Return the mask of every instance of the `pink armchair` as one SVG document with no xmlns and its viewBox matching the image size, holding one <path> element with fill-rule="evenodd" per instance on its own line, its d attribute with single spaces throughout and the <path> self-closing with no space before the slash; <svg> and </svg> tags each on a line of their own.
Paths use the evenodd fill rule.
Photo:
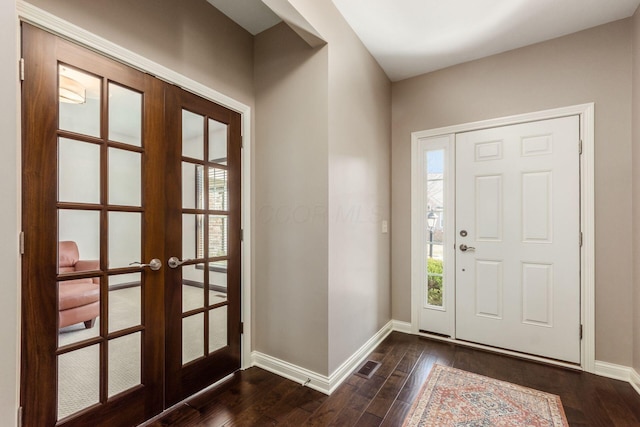
<svg viewBox="0 0 640 427">
<path fill-rule="evenodd" d="M 92 328 L 100 312 L 100 291 L 99 278 L 85 278 L 58 282 L 59 314 L 59 329 L 77 323 L 84 322 L 86 328 Z M 59 273 L 99 270 L 99 260 L 80 260 L 77 244 L 72 241 L 60 241 L 59 246 Z"/>
</svg>

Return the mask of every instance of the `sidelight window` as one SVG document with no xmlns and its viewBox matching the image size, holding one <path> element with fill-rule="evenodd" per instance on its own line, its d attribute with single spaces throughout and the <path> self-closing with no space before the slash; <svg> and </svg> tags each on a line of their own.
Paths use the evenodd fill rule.
<svg viewBox="0 0 640 427">
<path fill-rule="evenodd" d="M 443 269 L 444 255 L 443 247 L 444 217 L 445 211 L 444 206 L 444 149 L 434 149 L 425 151 L 425 175 L 426 203 L 425 222 L 427 229 L 426 237 L 427 275 L 426 305 L 443 307 Z"/>
</svg>

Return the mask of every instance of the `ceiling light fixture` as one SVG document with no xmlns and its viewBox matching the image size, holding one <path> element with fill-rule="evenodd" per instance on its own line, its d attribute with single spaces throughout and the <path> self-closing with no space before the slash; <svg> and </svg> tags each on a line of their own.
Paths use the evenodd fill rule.
<svg viewBox="0 0 640 427">
<path fill-rule="evenodd" d="M 81 104 L 85 103 L 86 99 L 86 90 L 80 83 L 73 79 L 63 75 L 60 75 L 59 90 L 59 98 L 60 102 L 76 104 Z"/>
</svg>

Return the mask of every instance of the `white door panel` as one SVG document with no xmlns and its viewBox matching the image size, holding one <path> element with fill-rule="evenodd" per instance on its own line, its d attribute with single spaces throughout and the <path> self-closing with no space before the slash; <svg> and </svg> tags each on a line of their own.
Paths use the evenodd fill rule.
<svg viewBox="0 0 640 427">
<path fill-rule="evenodd" d="M 579 327 L 580 323 L 579 188 L 579 117 L 568 117 L 457 134 L 456 139 L 456 330 L 456 338 L 575 363 L 580 363 Z M 470 248 L 466 251 L 459 250 L 463 244 Z M 465 238 L 459 233 L 466 231 Z"/>
</svg>

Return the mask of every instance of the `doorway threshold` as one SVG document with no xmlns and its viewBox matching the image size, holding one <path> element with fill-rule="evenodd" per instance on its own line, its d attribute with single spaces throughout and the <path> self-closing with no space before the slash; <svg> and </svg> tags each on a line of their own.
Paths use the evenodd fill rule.
<svg viewBox="0 0 640 427">
<path fill-rule="evenodd" d="M 499 354 L 521 359 L 538 362 L 544 364 L 570 369 L 576 371 L 584 371 L 583 367 L 578 364 L 571 363 L 559 360 L 547 358 L 539 356 L 491 346 L 481 344 L 472 342 L 443 336 L 439 334 L 435 334 L 419 331 L 417 335 L 421 337 L 439 341 L 448 342 L 453 344 L 485 351 L 487 352 Z"/>
</svg>

